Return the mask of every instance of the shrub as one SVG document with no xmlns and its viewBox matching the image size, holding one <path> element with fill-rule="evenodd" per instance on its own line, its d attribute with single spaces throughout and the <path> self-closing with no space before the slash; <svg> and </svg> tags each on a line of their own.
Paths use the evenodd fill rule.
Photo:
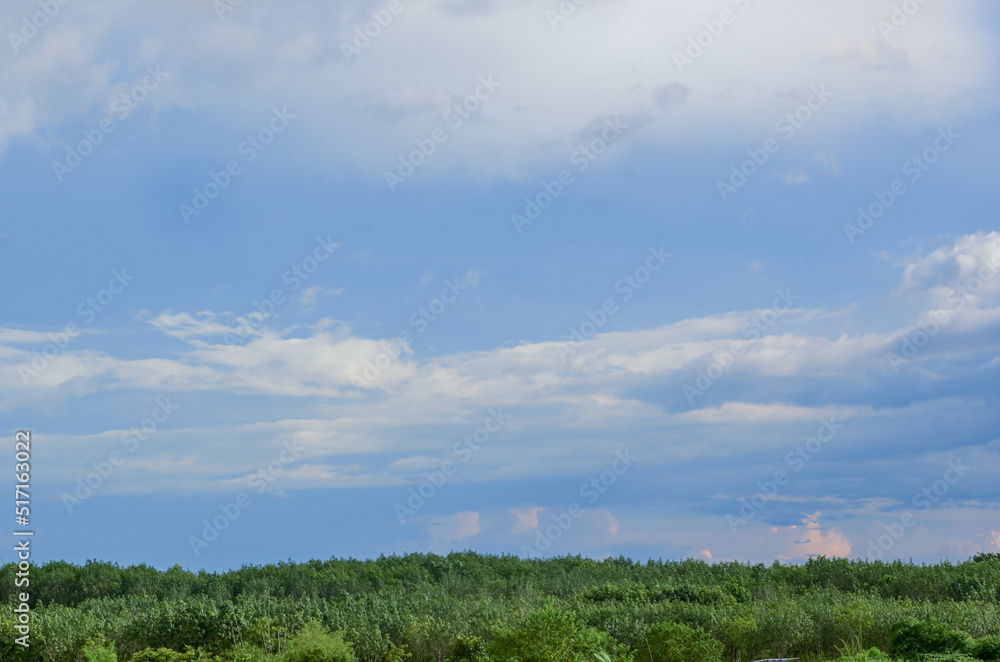
<svg viewBox="0 0 1000 662">
<path fill-rule="evenodd" d="M 724 648 L 723 644 L 715 639 L 708 633 L 699 628 L 695 628 L 679 623 L 660 623 L 650 628 L 646 638 L 645 651 L 640 651 L 640 659 L 645 659 L 647 651 L 651 662 L 721 662 Z"/>
<path fill-rule="evenodd" d="M 352 645 L 344 640 L 340 632 L 331 633 L 319 623 L 314 621 L 307 624 L 289 640 L 288 649 L 284 659 L 288 662 L 356 662 Z"/>
<path fill-rule="evenodd" d="M 87 662 L 118 662 L 113 643 L 100 642 L 91 640 L 82 648 L 82 653 Z"/>
<path fill-rule="evenodd" d="M 148 648 L 135 654 L 130 658 L 130 662 L 213 662 L 213 657 L 201 648 L 195 649 L 189 646 L 184 652 L 180 652 L 167 648 L 161 648 L 155 649 Z"/>
<path fill-rule="evenodd" d="M 978 662 L 977 658 L 971 657 L 962 653 L 948 653 L 944 654 L 932 654 L 924 657 L 924 662 Z"/>
<path fill-rule="evenodd" d="M 914 660 L 926 654 L 957 653 L 965 652 L 971 645 L 972 641 L 970 636 L 966 633 L 948 628 L 945 624 L 935 621 L 918 621 L 912 620 L 899 623 L 893 626 L 890 653 L 892 657 Z"/>
<path fill-rule="evenodd" d="M 277 662 L 280 658 L 269 654 L 258 647 L 248 643 L 241 643 L 227 651 L 218 659 L 222 662 L 268 662 L 273 661 Z"/>
<path fill-rule="evenodd" d="M 626 648 L 618 644 L 606 633 L 586 625 L 573 613 L 557 609 L 550 599 L 542 609 L 529 614 L 524 624 L 516 629 L 505 626 L 498 627 L 494 633 L 495 638 L 488 648 L 490 658 L 496 662 L 572 662 L 602 660 L 608 657 L 625 662 L 632 662 Z"/>
<path fill-rule="evenodd" d="M 843 656 L 838 659 L 838 662 L 892 662 L 892 658 L 878 648 L 873 647 L 866 651 L 863 651 L 854 655 Z"/>
<path fill-rule="evenodd" d="M 992 635 L 975 640 L 972 644 L 969 651 L 973 657 L 989 662 L 1000 662 L 1000 636 Z"/>
<path fill-rule="evenodd" d="M 487 644 L 481 637 L 465 635 L 457 635 L 453 644 L 451 653 L 448 658 L 449 662 L 486 662 L 488 658 Z"/>
</svg>

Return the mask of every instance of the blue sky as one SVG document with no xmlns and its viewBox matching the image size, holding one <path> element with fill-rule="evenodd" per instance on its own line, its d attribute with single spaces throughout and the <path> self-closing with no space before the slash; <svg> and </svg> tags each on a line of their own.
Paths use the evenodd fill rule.
<svg viewBox="0 0 1000 662">
<path fill-rule="evenodd" d="M 130 1 L 57 4 L 18 1 L 0 11 L 0 176 L 3 182 L 0 224 L 0 423 L 10 439 L 22 428 L 34 430 L 32 515 L 37 557 L 221 569 L 279 560 L 469 549 L 500 553 L 799 561 L 812 555 L 940 560 L 999 550 L 997 385 L 1000 368 L 1000 238 L 998 231 L 997 8 L 982 0 L 930 3 L 850 0 L 839 4 L 716 0 L 671 7 L 653 1 L 561 3 L 440 0 L 215 4 L 185 0 L 157 9 Z"/>
</svg>

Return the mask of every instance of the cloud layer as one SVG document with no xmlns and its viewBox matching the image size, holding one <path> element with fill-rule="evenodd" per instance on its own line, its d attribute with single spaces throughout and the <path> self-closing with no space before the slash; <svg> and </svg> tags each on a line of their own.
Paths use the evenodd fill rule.
<svg viewBox="0 0 1000 662">
<path fill-rule="evenodd" d="M 303 450 L 274 480 L 274 490 L 379 488 L 398 491 L 400 501 L 451 463 L 448 483 L 473 487 L 548 480 L 571 485 L 585 475 L 604 482 L 615 452 L 631 452 L 642 459 L 589 504 L 585 485 L 552 502 L 526 501 L 500 490 L 471 509 L 440 513 L 444 500 L 413 513 L 432 539 L 448 544 L 468 539 L 529 541 L 576 498 L 586 508 L 577 528 L 558 543 L 568 545 L 585 531 L 587 540 L 647 547 L 688 544 L 722 558 L 738 556 L 740 536 L 763 536 L 755 554 L 789 557 L 862 554 L 874 522 L 898 515 L 956 459 L 976 467 L 931 508 L 921 509 L 922 546 L 936 545 L 934 527 L 976 526 L 995 513 L 989 477 L 999 469 L 992 388 L 1000 363 L 1000 233 L 978 233 L 899 260 L 900 285 L 885 301 L 910 303 L 920 311 L 889 329 L 842 333 L 844 320 L 857 312 L 807 308 L 790 290 L 778 291 L 773 309 L 728 312 L 654 328 L 595 334 L 584 342 L 560 339 L 422 358 L 396 339 L 360 338 L 345 324 L 323 319 L 307 328 L 281 328 L 275 319 L 258 319 L 252 327 L 231 313 L 165 313 L 141 319 L 149 335 L 170 338 L 179 349 L 127 355 L 70 345 L 40 364 L 53 337 L 43 330 L 0 329 L 0 387 L 9 413 L 51 407 L 78 399 L 93 403 L 105 426 L 119 398 L 174 402 L 179 414 L 165 418 L 144 414 L 89 433 L 39 433 L 50 480 L 66 491 L 96 462 L 125 445 L 131 449 L 104 489 L 107 494 L 227 493 L 244 487 L 292 441 Z M 657 501 L 684 495 L 667 517 L 618 499 L 616 489 Z M 995 543 L 988 528 L 969 533 L 984 550 Z M 658 527 L 676 527 L 678 518 L 698 522 L 679 537 Z M 764 488 L 781 470 L 789 480 L 775 495 Z M 242 406 L 263 398 L 270 402 L 266 416 Z M 216 424 L 208 411 L 219 408 L 230 412 Z"/>
</svg>

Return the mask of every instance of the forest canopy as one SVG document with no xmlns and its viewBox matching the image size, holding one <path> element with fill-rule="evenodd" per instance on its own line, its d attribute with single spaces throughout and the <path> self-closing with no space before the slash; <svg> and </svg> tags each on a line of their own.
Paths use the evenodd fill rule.
<svg viewBox="0 0 1000 662">
<path fill-rule="evenodd" d="M 634 562 L 623 557 L 598 561 L 577 556 L 538 560 L 470 553 L 426 554 L 249 566 L 223 573 L 191 572 L 178 566 L 162 571 L 143 565 L 124 567 L 92 560 L 83 566 L 54 561 L 31 570 L 32 639 L 30 649 L 15 644 L 16 565 L 0 568 L 5 606 L 0 621 L 0 658 L 5 662 L 650 662 L 714 662 L 795 656 L 804 660 L 1000 662 L 1000 554 L 981 554 L 964 563 L 923 565 L 816 557 L 801 565 L 710 563 L 698 560 Z"/>
</svg>

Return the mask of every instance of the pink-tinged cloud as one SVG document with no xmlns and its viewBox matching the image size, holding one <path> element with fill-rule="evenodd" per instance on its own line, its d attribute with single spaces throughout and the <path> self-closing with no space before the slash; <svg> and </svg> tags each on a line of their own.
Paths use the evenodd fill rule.
<svg viewBox="0 0 1000 662">
<path fill-rule="evenodd" d="M 830 557 L 851 557 L 851 543 L 840 529 L 833 528 L 825 532 L 821 528 L 819 520 L 822 513 L 818 511 L 812 515 L 806 516 L 803 522 L 806 528 L 806 535 L 795 541 L 795 557 L 818 555 Z"/>
<path fill-rule="evenodd" d="M 436 518 L 430 521 L 427 528 L 434 538 L 448 542 L 452 542 L 480 534 L 479 512 L 470 511 Z"/>
<path fill-rule="evenodd" d="M 517 534 L 533 530 L 538 527 L 538 517 L 545 509 L 541 507 L 529 505 L 510 509 L 510 512 L 516 517 L 516 522 L 511 532 Z"/>
</svg>

